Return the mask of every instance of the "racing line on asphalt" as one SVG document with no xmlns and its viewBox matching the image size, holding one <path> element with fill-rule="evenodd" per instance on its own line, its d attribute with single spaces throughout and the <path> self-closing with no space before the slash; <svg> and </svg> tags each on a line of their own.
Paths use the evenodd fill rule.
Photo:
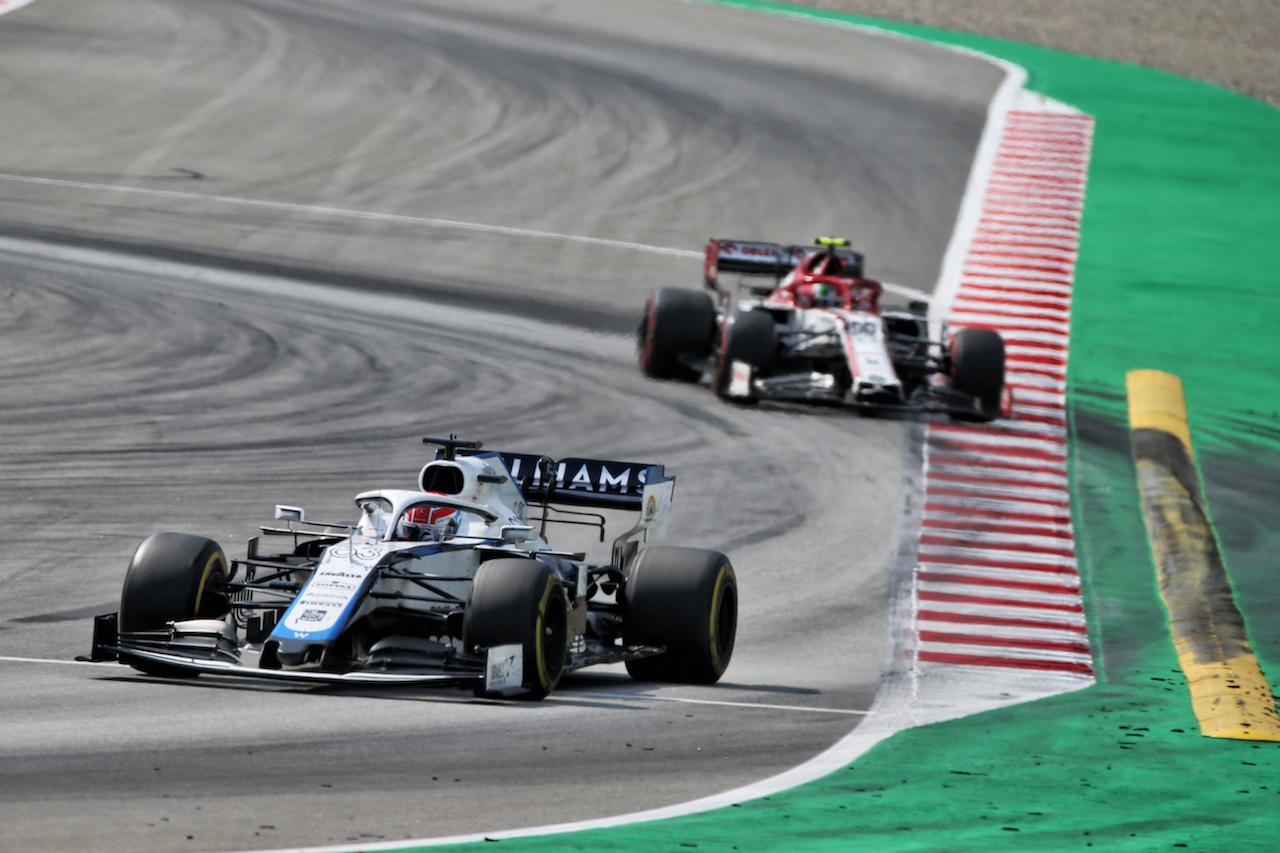
<svg viewBox="0 0 1280 853">
<path fill-rule="evenodd" d="M 644 252 L 679 257 L 702 258 L 701 252 L 629 242 L 471 222 L 412 216 L 230 196 L 222 196 L 72 181 L 6 174 L 0 174 L 0 180 L 11 182 L 104 192 L 116 192 L 189 201 L 210 202 L 316 215 L 347 217 L 355 219 L 406 224 L 518 237 L 530 237 Z"/>
<path fill-rule="evenodd" d="M 36 177 L 10 174 L 0 174 L 0 181 L 100 192 L 115 192 L 185 201 L 212 202 L 279 211 L 392 223 L 450 230 L 478 232 L 503 236 L 542 239 L 574 244 L 588 245 L 674 257 L 701 259 L 704 252 L 641 243 L 496 225 L 477 222 L 411 216 L 318 205 L 303 204 L 230 196 L 213 195 Z M 890 282 L 881 282 L 885 289 L 910 299 L 929 300 L 929 294 L 907 286 Z"/>
</svg>

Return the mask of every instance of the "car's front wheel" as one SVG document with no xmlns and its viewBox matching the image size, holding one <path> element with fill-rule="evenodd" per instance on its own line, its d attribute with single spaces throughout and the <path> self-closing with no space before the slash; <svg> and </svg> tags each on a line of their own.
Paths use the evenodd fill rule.
<svg viewBox="0 0 1280 853">
<path fill-rule="evenodd" d="M 118 615 L 118 628 L 121 633 L 161 630 L 170 622 L 199 618 L 222 618 L 230 611 L 230 599 L 222 590 L 223 583 L 230 578 L 227 558 L 219 545 L 212 540 L 187 534 L 164 532 L 151 535 L 136 550 L 125 576 Z M 185 675 L 186 671 L 163 665 L 135 659 L 128 661 L 132 667 L 149 674 L 170 676 Z"/>
<path fill-rule="evenodd" d="M 465 611 L 463 634 L 465 648 L 471 652 L 506 645 L 522 645 L 523 671 L 523 686 L 526 698 L 541 699 L 555 689 L 564 670 L 568 648 L 568 616 L 567 601 L 559 575 L 549 566 L 536 560 L 520 559 L 495 559 L 482 564 L 475 577 Z"/>
<path fill-rule="evenodd" d="M 723 399 L 733 399 L 738 402 L 751 403 L 757 402 L 757 398 L 751 396 L 730 398 L 730 391 L 734 361 L 750 365 L 754 376 L 767 375 L 773 368 L 778 349 L 777 327 L 772 315 L 764 311 L 752 310 L 734 313 L 723 325 L 721 345 L 712 382 L 714 392 Z"/>
</svg>

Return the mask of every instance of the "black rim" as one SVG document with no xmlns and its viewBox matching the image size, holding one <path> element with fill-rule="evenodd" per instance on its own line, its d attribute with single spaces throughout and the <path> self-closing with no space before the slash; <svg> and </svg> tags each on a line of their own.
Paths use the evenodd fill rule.
<svg viewBox="0 0 1280 853">
<path fill-rule="evenodd" d="M 549 682 L 553 684 L 557 681 L 564 664 L 567 648 L 567 615 L 562 602 L 557 600 L 548 607 L 548 612 L 544 615 L 542 629 L 542 668 Z"/>
</svg>

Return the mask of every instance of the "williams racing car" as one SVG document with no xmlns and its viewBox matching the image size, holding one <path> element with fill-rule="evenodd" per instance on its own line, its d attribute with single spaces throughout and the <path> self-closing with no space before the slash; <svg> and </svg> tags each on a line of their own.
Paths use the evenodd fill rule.
<svg viewBox="0 0 1280 853">
<path fill-rule="evenodd" d="M 881 283 L 863 277 L 864 256 L 841 239 L 819 238 L 813 247 L 712 239 L 705 248 L 705 289 L 661 288 L 649 296 L 637 335 L 641 372 L 653 378 L 708 381 L 718 397 L 744 403 L 771 400 L 826 402 L 882 411 L 944 412 L 963 420 L 989 420 L 1010 414 L 1012 399 L 1004 381 L 1005 346 L 999 332 L 984 328 L 948 329 L 944 323 L 936 339 L 932 336 L 925 303 L 913 302 L 904 310 L 880 310 Z M 721 272 L 740 273 L 736 293 L 720 284 Z"/>
<path fill-rule="evenodd" d="M 737 623 L 737 580 L 729 559 L 716 551 L 643 544 L 660 537 L 669 517 L 675 479 L 657 465 L 481 451 L 479 442 L 450 438 L 424 438 L 440 448 L 420 472 L 416 490 L 385 489 L 357 494 L 358 520 L 349 524 L 313 521 L 299 507 L 277 506 L 275 523 L 249 542 L 246 558 L 229 561 L 215 541 L 186 534 L 157 532 L 140 544 L 126 573 L 118 612 L 96 617 L 90 661 L 116 660 L 155 676 L 191 676 L 207 673 L 318 683 L 430 683 L 469 686 L 479 695 L 542 698 L 554 689 L 564 673 L 594 664 L 623 663 L 636 679 L 708 684 L 718 681 L 732 657 Z M 638 511 L 637 523 L 613 541 L 609 564 L 585 563 L 585 554 L 556 551 L 544 539 L 548 524 L 573 524 L 596 528 L 603 543 L 605 515 L 580 508 Z"/>
</svg>

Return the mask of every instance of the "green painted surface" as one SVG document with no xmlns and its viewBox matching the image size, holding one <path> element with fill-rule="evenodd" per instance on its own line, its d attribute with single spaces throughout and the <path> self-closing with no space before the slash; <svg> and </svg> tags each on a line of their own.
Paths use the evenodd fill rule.
<svg viewBox="0 0 1280 853">
<path fill-rule="evenodd" d="M 1126 422 L 1124 374 L 1134 368 L 1162 369 L 1182 377 L 1207 497 L 1239 604 L 1273 689 L 1280 670 L 1280 470 L 1280 156 L 1280 110 L 1230 92 L 1158 71 L 998 40 L 816 11 L 815 16 L 861 23 L 987 52 L 1028 68 L 1028 87 L 1095 115 L 1097 124 L 1075 291 L 1069 390 L 1072 425 L 1072 486 L 1080 561 L 1095 648 L 1100 650 L 1101 682 L 1088 690 L 897 734 L 844 770 L 793 791 L 727 809 L 665 822 L 485 845 L 515 850 L 912 851 L 1200 850 L 1271 851 L 1280 846 L 1280 745 L 1201 738 L 1171 643 L 1138 507 Z M 731 5 L 795 13 L 797 6 L 740 1 Z"/>
</svg>

